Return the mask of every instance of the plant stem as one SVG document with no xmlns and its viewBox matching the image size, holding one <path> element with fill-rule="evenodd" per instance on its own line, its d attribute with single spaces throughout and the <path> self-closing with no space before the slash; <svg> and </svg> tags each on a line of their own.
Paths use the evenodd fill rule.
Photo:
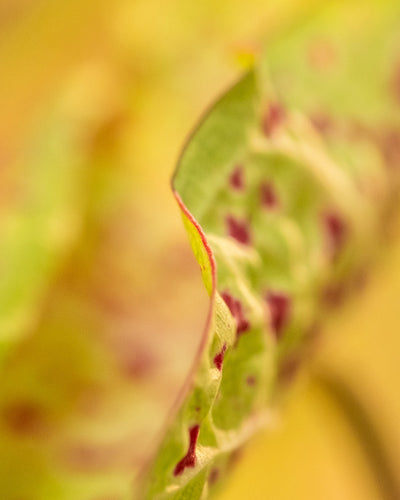
<svg viewBox="0 0 400 500">
<path fill-rule="evenodd" d="M 368 406 L 357 391 L 346 381 L 341 377 L 331 373 L 325 372 L 315 374 L 313 378 L 317 383 L 323 392 L 340 411 L 354 434 L 357 440 L 379 488 L 383 500 L 400 500 L 400 485 L 397 479 L 395 469 L 387 453 L 387 448 L 377 428 L 376 422 Z"/>
</svg>

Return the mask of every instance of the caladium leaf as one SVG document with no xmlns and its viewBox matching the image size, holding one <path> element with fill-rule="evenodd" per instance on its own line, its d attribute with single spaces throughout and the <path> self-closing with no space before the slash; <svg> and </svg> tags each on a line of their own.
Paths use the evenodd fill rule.
<svg viewBox="0 0 400 500">
<path fill-rule="evenodd" d="M 333 3 L 311 22 L 294 30 L 291 35 L 271 43 L 260 65 L 242 78 L 213 108 L 190 139 L 179 162 L 173 181 L 173 188 L 210 300 L 209 316 L 196 363 L 187 380 L 154 460 L 148 469 L 143 496 L 148 499 L 187 499 L 206 498 L 217 486 L 238 450 L 257 429 L 268 422 L 274 402 L 303 358 L 327 312 L 354 289 L 375 255 L 387 227 L 398 187 L 399 145 L 399 77 L 400 46 L 399 31 L 400 10 L 395 3 L 371 2 L 363 11 L 357 2 L 344 5 Z M 359 29 L 353 28 L 358 15 Z"/>
<path fill-rule="evenodd" d="M 355 286 L 371 260 L 386 227 L 397 188 L 399 78 L 398 6 L 383 2 L 332 4 L 311 22 L 269 42 L 267 56 L 216 104 L 189 142 L 174 179 L 174 192 L 210 298 L 210 311 L 197 359 L 167 423 L 158 449 L 140 481 L 134 483 L 137 498 L 205 498 L 216 489 L 247 439 L 270 421 L 274 405 L 306 351 L 327 311 Z M 132 325 L 142 305 L 120 307 L 126 296 L 142 292 L 124 281 L 129 267 L 114 265 L 116 261 L 133 260 L 130 248 L 118 253 L 103 229 L 116 224 L 115 233 L 126 234 L 134 219 L 125 213 L 126 225 L 115 223 L 122 211 L 111 207 L 110 179 L 118 176 L 113 169 L 119 158 L 106 144 L 114 132 L 119 110 L 107 107 L 108 98 L 119 93 L 100 68 L 87 73 L 54 108 L 46 127 L 38 127 L 35 145 L 21 162 L 24 194 L 1 220 L 0 347 L 2 382 L 0 397 L 1 467 L 1 498 L 70 499 L 131 498 L 132 470 L 136 471 L 153 452 L 151 444 L 175 388 L 153 368 L 161 364 L 158 352 L 174 343 L 164 322 L 155 322 L 138 334 Z"/>
<path fill-rule="evenodd" d="M 79 237 L 84 216 L 84 209 L 92 151 L 90 144 L 91 138 L 111 114 L 109 107 L 104 104 L 102 75 L 99 70 L 85 68 L 72 78 L 59 97 L 51 102 L 51 111 L 46 109 L 28 128 L 30 133 L 11 167 L 22 181 L 19 185 L 9 188 L 18 192 L 17 200 L 1 212 L 0 260 L 2 264 L 0 272 L 0 365 L 13 346 L 24 340 L 36 328 L 50 286 L 67 259 L 69 253 Z M 97 93 L 90 86 L 95 78 L 98 83 Z"/>
<path fill-rule="evenodd" d="M 0 244 L 0 260 L 5 264 L 1 272 L 0 289 L 0 363 L 14 344 L 21 340 L 36 323 L 42 302 L 49 284 L 69 248 L 74 242 L 79 231 L 79 209 L 81 205 L 80 192 L 85 178 L 81 166 L 82 162 L 75 145 L 81 132 L 79 125 L 74 120 L 59 122 L 54 126 L 55 119 L 48 119 L 49 123 L 46 131 L 40 131 L 39 137 L 29 149 L 23 161 L 32 167 L 26 174 L 27 181 L 23 187 L 22 200 L 18 209 L 6 214 L 2 222 L 2 236 Z M 60 156 L 60 151 L 71 153 Z"/>
</svg>

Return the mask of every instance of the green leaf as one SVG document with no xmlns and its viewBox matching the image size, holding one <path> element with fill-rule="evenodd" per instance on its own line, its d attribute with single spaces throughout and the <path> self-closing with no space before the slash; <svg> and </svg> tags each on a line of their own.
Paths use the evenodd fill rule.
<svg viewBox="0 0 400 500">
<path fill-rule="evenodd" d="M 266 56 L 257 68 L 246 75 L 215 105 L 190 139 L 179 162 L 173 185 L 194 254 L 200 265 L 205 286 L 210 296 L 209 316 L 198 356 L 147 476 L 145 499 L 205 499 L 228 469 L 232 456 L 260 426 L 269 424 L 273 407 L 296 368 L 304 359 L 319 327 L 332 307 L 357 288 L 360 277 L 376 255 L 398 188 L 399 149 L 389 139 L 399 137 L 399 116 L 395 93 L 391 87 L 395 60 L 400 61 L 398 30 L 400 9 L 393 4 L 373 3 L 367 14 L 355 3 L 333 3 L 307 24 L 294 29 L 291 35 L 269 44 Z M 360 29 L 354 29 L 354 16 L 360 16 Z"/>
<path fill-rule="evenodd" d="M 61 109 L 55 109 L 45 126 L 35 135 L 35 139 L 27 147 L 25 157 L 20 159 L 21 163 L 29 166 L 24 173 L 25 184 L 21 187 L 21 201 L 5 218 L 2 225 L 2 237 L 0 243 L 0 259 L 3 264 L 0 275 L 0 359 L 6 356 L 11 347 L 26 336 L 38 320 L 43 302 L 49 285 L 79 233 L 82 202 L 82 189 L 86 180 L 82 157 L 81 139 L 83 123 L 79 123 L 79 117 L 65 116 Z"/>
</svg>

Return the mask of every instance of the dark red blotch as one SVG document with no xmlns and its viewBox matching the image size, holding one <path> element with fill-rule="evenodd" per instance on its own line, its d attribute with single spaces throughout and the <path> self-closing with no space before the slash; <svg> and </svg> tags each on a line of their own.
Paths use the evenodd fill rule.
<svg viewBox="0 0 400 500">
<path fill-rule="evenodd" d="M 342 248 L 345 240 L 346 232 L 346 226 L 344 220 L 337 214 L 333 212 L 329 212 L 324 214 L 323 218 L 323 222 L 327 236 L 329 248 L 329 251 L 332 257 L 336 257 Z"/>
<path fill-rule="evenodd" d="M 228 228 L 228 235 L 235 239 L 240 243 L 245 244 L 250 244 L 250 235 L 248 223 L 244 221 L 241 221 L 230 215 L 226 217 L 226 221 Z"/>
<path fill-rule="evenodd" d="M 222 292 L 221 296 L 225 302 L 229 309 L 232 315 L 237 321 L 237 326 L 236 333 L 237 337 L 249 330 L 250 325 L 244 314 L 243 308 L 241 302 L 237 299 L 236 299 L 227 292 Z"/>
<path fill-rule="evenodd" d="M 23 435 L 31 435 L 36 434 L 45 429 L 45 420 L 43 410 L 34 403 L 22 401 L 20 402 L 16 402 L 5 407 L 1 415 L 9 429 L 15 433 Z"/>
<path fill-rule="evenodd" d="M 178 476 L 181 475 L 186 467 L 194 467 L 196 463 L 196 453 L 195 455 L 197 441 L 198 439 L 200 427 L 199 425 L 195 425 L 189 429 L 189 448 L 186 455 L 179 461 L 174 470 L 174 476 Z"/>
<path fill-rule="evenodd" d="M 210 486 L 214 485 L 218 480 L 220 475 L 220 473 L 219 469 L 215 468 L 212 468 L 208 479 Z"/>
<path fill-rule="evenodd" d="M 332 307 L 337 307 L 343 304 L 347 291 L 345 285 L 340 283 L 335 283 L 337 284 L 332 284 L 327 287 L 323 292 L 323 301 L 327 306 Z"/>
<path fill-rule="evenodd" d="M 260 192 L 261 198 L 261 205 L 269 209 L 275 208 L 278 204 L 278 199 L 275 191 L 271 183 L 269 182 L 265 182 L 261 184 Z"/>
<path fill-rule="evenodd" d="M 298 373 L 301 366 L 301 359 L 298 355 L 292 354 L 285 358 L 281 363 L 278 368 L 278 378 L 280 383 L 287 384 L 292 382 L 295 377 Z"/>
<path fill-rule="evenodd" d="M 381 136 L 379 142 L 384 159 L 388 167 L 396 167 L 400 165 L 400 131 L 396 129 L 390 129 L 384 131 Z"/>
<path fill-rule="evenodd" d="M 310 119 L 316 130 L 324 136 L 326 136 L 332 133 L 334 129 L 334 125 L 333 121 L 330 116 L 321 112 L 311 114 Z"/>
<path fill-rule="evenodd" d="M 229 180 L 230 184 L 234 189 L 238 190 L 242 190 L 244 187 L 244 174 L 242 165 L 238 165 L 234 170 L 231 175 Z"/>
<path fill-rule="evenodd" d="M 289 316 L 291 304 L 290 298 L 285 294 L 277 292 L 272 292 L 270 291 L 266 293 L 266 299 L 269 309 L 271 326 L 274 334 L 276 338 L 280 338 L 284 327 L 286 326 Z"/>
<path fill-rule="evenodd" d="M 268 107 L 266 111 L 262 120 L 262 129 L 265 135 L 269 137 L 273 134 L 282 123 L 286 117 L 286 113 L 282 105 L 278 103 L 271 103 Z"/>
<path fill-rule="evenodd" d="M 218 370 L 220 371 L 222 370 L 222 366 L 225 354 L 227 348 L 226 344 L 224 344 L 220 352 L 214 357 L 213 361 Z"/>
</svg>

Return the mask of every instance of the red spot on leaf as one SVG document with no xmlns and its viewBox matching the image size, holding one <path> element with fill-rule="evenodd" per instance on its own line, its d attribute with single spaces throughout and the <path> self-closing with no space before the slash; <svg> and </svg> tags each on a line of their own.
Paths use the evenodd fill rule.
<svg viewBox="0 0 400 500">
<path fill-rule="evenodd" d="M 310 118 L 311 122 L 317 131 L 324 136 L 330 135 L 334 129 L 334 124 L 331 118 L 327 115 L 323 113 L 319 112 L 311 115 Z"/>
<path fill-rule="evenodd" d="M 250 234 L 248 224 L 249 223 L 241 221 L 230 215 L 226 217 L 226 221 L 228 228 L 228 234 L 242 244 L 250 244 Z"/>
<path fill-rule="evenodd" d="M 278 378 L 281 383 L 287 384 L 293 381 L 299 370 L 301 366 L 301 360 L 299 356 L 292 354 L 283 360 L 278 369 Z"/>
<path fill-rule="evenodd" d="M 179 461 L 174 470 L 174 476 L 181 475 L 186 467 L 194 467 L 196 463 L 196 453 L 195 455 L 197 441 L 198 439 L 200 427 L 199 425 L 195 425 L 189 429 L 189 448 L 186 455 Z"/>
<path fill-rule="evenodd" d="M 271 325 L 274 334 L 277 339 L 281 337 L 283 329 L 286 325 L 288 320 L 290 310 L 291 302 L 288 296 L 282 293 L 274 292 L 267 292 L 266 296 L 266 300 L 269 308 Z"/>
<path fill-rule="evenodd" d="M 237 337 L 249 330 L 250 326 L 249 322 L 245 317 L 242 305 L 240 301 L 231 296 L 228 292 L 223 292 L 221 296 L 225 302 L 229 309 L 232 315 L 237 321 L 237 326 L 236 333 Z"/>
<path fill-rule="evenodd" d="M 242 190 L 244 187 L 244 174 L 242 165 L 238 165 L 232 173 L 229 180 L 231 186 L 236 190 Z"/>
<path fill-rule="evenodd" d="M 226 344 L 224 344 L 220 352 L 214 357 L 213 361 L 218 370 L 220 371 L 222 370 L 222 366 L 225 354 L 227 348 Z"/>
<path fill-rule="evenodd" d="M 146 377 L 154 368 L 156 365 L 155 359 L 150 352 L 144 350 L 143 351 L 127 353 L 122 365 L 122 369 L 124 374 L 129 378 L 137 379 Z"/>
<path fill-rule="evenodd" d="M 326 305 L 333 308 L 339 307 L 343 304 L 346 294 L 346 287 L 342 284 L 332 284 L 326 288 L 323 292 L 323 300 Z"/>
<path fill-rule="evenodd" d="M 256 382 L 256 380 L 255 376 L 248 376 L 246 379 L 246 384 L 251 387 L 255 386 Z"/>
<path fill-rule="evenodd" d="M 215 467 L 211 469 L 208 480 L 210 485 L 211 486 L 215 484 L 218 480 L 220 475 L 219 469 L 215 468 Z"/>
<path fill-rule="evenodd" d="M 267 207 L 265 208 L 271 209 L 275 208 L 278 204 L 278 200 L 274 189 L 271 183 L 269 182 L 265 182 L 261 184 L 260 192 L 261 198 L 261 202 L 262 206 Z"/>
<path fill-rule="evenodd" d="M 243 446 L 234 450 L 233 451 L 229 457 L 228 462 L 227 464 L 229 468 L 231 468 L 237 465 L 238 461 L 239 462 L 243 455 Z"/>
<path fill-rule="evenodd" d="M 139 338 L 131 335 L 130 329 L 120 329 L 111 336 L 108 340 L 108 345 L 118 364 L 121 373 L 128 379 L 138 380 L 147 378 L 156 368 L 160 362 L 155 352 L 151 349 L 149 344 Z"/>
<path fill-rule="evenodd" d="M 336 257 L 342 248 L 345 239 L 346 233 L 346 227 L 344 222 L 342 218 L 336 213 L 331 212 L 327 213 L 323 216 L 323 221 L 328 241 L 329 251 L 332 257 Z"/>
<path fill-rule="evenodd" d="M 16 434 L 25 435 L 34 435 L 39 433 L 46 428 L 45 421 L 42 409 L 38 407 L 34 404 L 29 402 L 16 402 L 5 407 L 2 415 L 9 429 Z"/>
<path fill-rule="evenodd" d="M 268 108 L 262 120 L 262 129 L 265 135 L 268 137 L 272 136 L 277 129 L 283 122 L 286 117 L 286 113 L 284 109 L 281 104 L 277 103 L 271 103 Z"/>
<path fill-rule="evenodd" d="M 384 131 L 378 141 L 385 161 L 388 167 L 396 167 L 400 166 L 400 131 L 395 129 L 390 129 Z"/>
</svg>

